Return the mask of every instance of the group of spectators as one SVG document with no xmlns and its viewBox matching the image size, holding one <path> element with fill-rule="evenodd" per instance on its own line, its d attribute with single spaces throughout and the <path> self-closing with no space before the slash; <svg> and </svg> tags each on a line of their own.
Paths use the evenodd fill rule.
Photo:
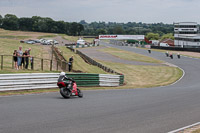
<svg viewBox="0 0 200 133">
<path fill-rule="evenodd" d="M 30 55 L 31 48 L 28 49 L 23 52 L 22 49 L 22 45 L 21 47 L 20 45 L 18 50 L 14 50 L 13 56 L 14 64 L 14 68 L 18 70 L 19 69 L 28 69 L 29 63 L 29 56 L 30 58 L 31 63 L 32 61 L 32 57 Z"/>
</svg>

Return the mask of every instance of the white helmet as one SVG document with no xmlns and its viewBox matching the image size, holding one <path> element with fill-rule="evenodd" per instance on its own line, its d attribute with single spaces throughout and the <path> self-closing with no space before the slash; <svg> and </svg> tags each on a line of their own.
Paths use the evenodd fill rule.
<svg viewBox="0 0 200 133">
<path fill-rule="evenodd" d="M 65 72 L 61 72 L 60 75 L 65 75 Z"/>
</svg>

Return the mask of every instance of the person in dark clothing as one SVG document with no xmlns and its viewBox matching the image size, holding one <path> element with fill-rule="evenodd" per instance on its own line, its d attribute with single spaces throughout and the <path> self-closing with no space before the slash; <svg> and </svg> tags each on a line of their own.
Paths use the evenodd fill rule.
<svg viewBox="0 0 200 133">
<path fill-rule="evenodd" d="M 148 49 L 148 52 L 151 53 L 151 49 Z"/>
<path fill-rule="evenodd" d="M 170 58 L 173 59 L 173 54 L 170 54 Z"/>
<path fill-rule="evenodd" d="M 58 84 L 60 82 L 64 82 L 65 84 L 66 80 L 68 80 L 72 81 L 72 84 L 68 84 L 70 85 L 67 87 L 71 87 L 72 90 L 73 86 L 72 85 L 74 81 L 73 79 L 66 76 L 65 73 L 66 72 L 61 72 L 59 77 L 58 78 Z"/>
<path fill-rule="evenodd" d="M 25 50 L 25 53 L 23 53 L 24 57 L 25 69 L 28 69 L 28 63 L 29 65 L 28 59 L 29 61 L 28 56 L 28 50 Z"/>
<path fill-rule="evenodd" d="M 14 50 L 13 56 L 14 66 L 15 69 L 18 69 L 17 62 L 17 50 Z"/>
<path fill-rule="evenodd" d="M 169 55 L 168 50 L 166 53 L 165 53 L 168 58 Z"/>
<path fill-rule="evenodd" d="M 178 52 L 177 55 L 178 59 L 180 59 L 180 54 Z"/>
<path fill-rule="evenodd" d="M 73 63 L 73 54 L 69 59 L 68 67 L 69 73 L 72 69 Z"/>
</svg>

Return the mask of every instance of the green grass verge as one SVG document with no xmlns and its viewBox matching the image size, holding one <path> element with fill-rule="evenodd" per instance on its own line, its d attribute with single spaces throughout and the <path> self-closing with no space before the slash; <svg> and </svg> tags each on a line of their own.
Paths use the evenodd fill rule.
<svg viewBox="0 0 200 133">
<path fill-rule="evenodd" d="M 5 35 L 0 35 L 0 38 L 15 39 L 26 39 L 31 37 L 29 36 L 19 36 Z"/>
<path fill-rule="evenodd" d="M 118 63 L 108 62 L 102 61 L 98 61 L 100 62 L 106 66 L 111 68 L 116 71 L 125 75 L 125 81 L 126 85 L 122 88 L 147 88 L 152 87 L 163 86 L 168 85 L 173 83 L 182 77 L 183 72 L 178 68 L 177 67 L 161 66 L 152 66 L 130 65 Z"/>
<path fill-rule="evenodd" d="M 163 61 L 155 59 L 150 57 L 135 53 L 122 50 L 114 48 L 107 48 L 103 49 L 98 50 L 104 52 L 105 52 L 115 56 L 122 59 L 133 61 L 137 61 L 151 63 L 163 63 Z"/>
</svg>

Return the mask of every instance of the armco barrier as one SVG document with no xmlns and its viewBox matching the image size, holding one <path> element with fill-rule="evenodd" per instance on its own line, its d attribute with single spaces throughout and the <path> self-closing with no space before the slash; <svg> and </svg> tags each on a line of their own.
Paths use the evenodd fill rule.
<svg viewBox="0 0 200 133">
<path fill-rule="evenodd" d="M 77 74 L 67 74 L 66 73 L 67 77 L 73 78 L 76 82 L 78 86 L 99 86 L 99 74 L 88 74 L 81 73 Z"/>
<path fill-rule="evenodd" d="M 0 91 L 13 90 L 21 90 L 30 89 L 47 88 L 53 88 L 57 87 L 56 84 L 56 82 L 58 78 L 59 74 L 57 73 L 25 73 L 21 74 L 0 74 Z"/>
<path fill-rule="evenodd" d="M 59 76 L 59 73 L 24 73 L 22 74 L 0 74 L 0 91 L 19 90 L 36 89 L 51 88 L 55 88 L 57 87 L 56 83 Z M 119 75 L 103 74 L 87 74 L 79 73 L 81 74 L 74 73 L 76 74 L 66 74 L 67 76 L 72 78 L 76 81 L 78 86 L 118 86 L 123 84 L 121 77 L 123 77 L 123 75 Z"/>
<path fill-rule="evenodd" d="M 98 44 L 92 44 L 88 45 L 81 45 L 71 46 L 67 46 L 70 47 L 72 49 L 76 48 L 80 48 L 91 47 L 95 47 L 100 45 Z"/>
</svg>

